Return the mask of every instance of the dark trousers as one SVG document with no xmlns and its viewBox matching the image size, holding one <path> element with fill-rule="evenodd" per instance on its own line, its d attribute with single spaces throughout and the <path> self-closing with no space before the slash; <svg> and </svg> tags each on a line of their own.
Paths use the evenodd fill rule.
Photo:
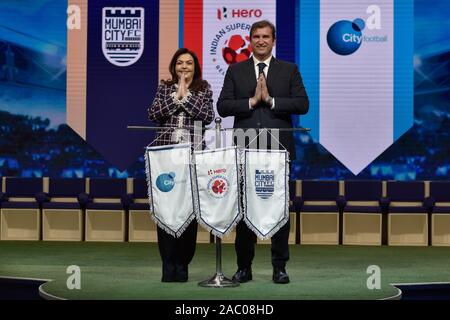
<svg viewBox="0 0 450 320">
<path fill-rule="evenodd" d="M 163 273 L 172 273 L 176 266 L 183 267 L 187 267 L 194 255 L 196 246 L 197 228 L 197 222 L 193 220 L 180 237 L 176 238 L 168 234 L 162 229 L 158 227 L 157 229 L 158 243 L 159 250 L 163 264 Z"/>
<path fill-rule="evenodd" d="M 235 247 L 237 258 L 238 269 L 250 268 L 255 254 L 256 235 L 247 226 L 243 220 L 236 226 L 236 234 Z M 271 245 L 272 263 L 273 267 L 285 267 L 286 263 L 289 259 L 289 249 L 288 242 L 290 226 L 289 220 L 277 233 L 275 233 L 271 240 L 272 244 Z"/>
</svg>

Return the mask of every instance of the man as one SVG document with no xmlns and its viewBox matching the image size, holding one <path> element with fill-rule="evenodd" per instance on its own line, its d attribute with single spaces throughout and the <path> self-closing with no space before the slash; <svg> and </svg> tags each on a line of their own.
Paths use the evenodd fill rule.
<svg viewBox="0 0 450 320">
<path fill-rule="evenodd" d="M 250 31 L 250 39 L 253 56 L 248 60 L 230 66 L 227 71 L 222 90 L 217 105 L 218 112 L 221 117 L 234 116 L 234 128 L 292 128 L 291 114 L 306 114 L 309 108 L 309 101 L 298 69 L 295 64 L 275 59 L 272 55 L 272 51 L 276 38 L 274 25 L 268 21 L 264 20 L 253 24 Z M 252 279 L 252 270 L 251 266 L 255 251 L 256 235 L 246 226 L 244 222 L 240 222 L 236 229 L 236 235 L 235 248 L 237 256 L 238 271 L 233 275 L 233 280 L 244 283 Z M 289 283 L 289 278 L 285 268 L 289 256 L 288 238 L 290 226 L 288 221 L 272 238 L 272 250 L 273 282 L 278 283 Z M 280 145 L 278 149 L 287 149 L 292 161 L 295 157 L 295 146 L 292 132 L 286 131 L 281 131 L 279 137 Z M 260 149 L 268 146 L 259 145 Z"/>
</svg>

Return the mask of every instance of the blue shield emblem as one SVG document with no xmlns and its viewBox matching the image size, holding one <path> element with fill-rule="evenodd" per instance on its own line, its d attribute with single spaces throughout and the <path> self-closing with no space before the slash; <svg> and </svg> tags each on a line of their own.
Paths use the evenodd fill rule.
<svg viewBox="0 0 450 320">
<path fill-rule="evenodd" d="M 273 195 L 274 189 L 274 170 L 255 170 L 255 189 L 258 196 L 262 199 L 268 199 Z"/>
<path fill-rule="evenodd" d="M 137 62 L 143 53 L 144 45 L 144 8 L 136 7 L 104 7 L 102 11 L 102 50 L 104 55 L 109 62 L 117 66 L 129 66 Z"/>
</svg>

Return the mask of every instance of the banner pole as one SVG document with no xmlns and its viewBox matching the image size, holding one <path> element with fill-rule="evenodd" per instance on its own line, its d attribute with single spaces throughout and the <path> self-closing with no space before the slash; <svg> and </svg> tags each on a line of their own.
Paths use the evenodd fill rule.
<svg viewBox="0 0 450 320">
<path fill-rule="evenodd" d="M 199 286 L 206 287 L 235 287 L 239 286 L 239 282 L 231 280 L 225 277 L 222 271 L 222 261 L 221 257 L 222 253 L 221 246 L 221 238 L 214 236 L 215 243 L 216 247 L 216 271 L 215 275 L 211 278 L 203 281 L 199 283 Z M 221 118 L 217 117 L 215 120 L 215 145 L 216 149 L 221 148 Z"/>
</svg>

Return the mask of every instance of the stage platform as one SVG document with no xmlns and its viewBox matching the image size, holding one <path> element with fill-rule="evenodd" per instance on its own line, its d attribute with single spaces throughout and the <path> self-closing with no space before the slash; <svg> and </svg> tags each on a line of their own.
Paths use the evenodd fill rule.
<svg viewBox="0 0 450 320">
<path fill-rule="evenodd" d="M 220 300 L 264 300 L 361 299 L 400 299 L 399 290 L 391 284 L 410 283 L 450 282 L 450 247 L 336 246 L 291 245 L 290 249 L 291 259 L 286 267 L 292 282 L 286 285 L 278 285 L 271 282 L 272 270 L 270 259 L 270 246 L 263 244 L 257 245 L 253 269 L 253 280 L 236 288 L 206 288 L 198 286 L 198 282 L 207 279 L 215 273 L 215 244 L 198 244 L 196 254 L 190 266 L 189 281 L 185 283 L 160 283 L 161 271 L 161 263 L 156 243 L 123 243 L 12 241 L 0 241 L 0 277 L 17 277 L 52 280 L 40 286 L 43 294 L 64 299 L 97 299 Z M 234 249 L 232 244 L 223 244 L 223 270 L 226 276 L 231 277 L 236 270 Z M 80 266 L 81 275 L 81 289 L 67 289 L 67 280 L 72 275 L 67 273 L 67 268 L 72 265 Z M 381 283 L 380 289 L 368 289 L 367 282 L 372 273 L 367 273 L 368 267 L 374 265 L 380 267 Z"/>
</svg>

